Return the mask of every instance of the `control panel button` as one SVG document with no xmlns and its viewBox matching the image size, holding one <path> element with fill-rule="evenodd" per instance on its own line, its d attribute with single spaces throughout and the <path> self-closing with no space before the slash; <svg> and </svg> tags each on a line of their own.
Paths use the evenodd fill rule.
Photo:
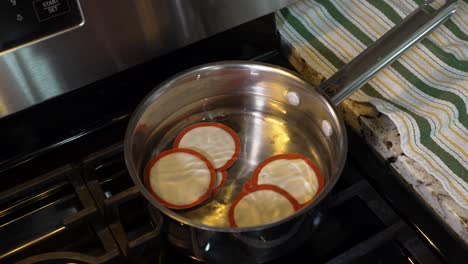
<svg viewBox="0 0 468 264">
<path fill-rule="evenodd" d="M 36 13 L 38 20 L 41 22 L 46 20 L 66 13 L 70 11 L 70 6 L 69 8 L 68 0 L 34 0 L 33 3 L 34 9 Z"/>
</svg>

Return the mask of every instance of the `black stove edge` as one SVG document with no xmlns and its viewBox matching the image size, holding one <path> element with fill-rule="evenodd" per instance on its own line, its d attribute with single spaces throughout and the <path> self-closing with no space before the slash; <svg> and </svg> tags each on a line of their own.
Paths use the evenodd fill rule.
<svg viewBox="0 0 468 264">
<path fill-rule="evenodd" d="M 435 252 L 450 263 L 460 263 L 460 259 L 468 259 L 468 246 L 437 214 L 412 188 L 398 173 L 395 169 L 391 167 L 391 163 L 383 158 L 374 150 L 366 144 L 358 145 L 362 140 L 352 129 L 348 128 L 350 156 L 359 157 L 355 160 L 361 169 L 373 178 L 368 179 L 370 182 L 387 201 L 398 214 L 409 224 L 425 243 L 431 247 Z M 382 171 L 386 172 L 383 176 Z"/>
</svg>

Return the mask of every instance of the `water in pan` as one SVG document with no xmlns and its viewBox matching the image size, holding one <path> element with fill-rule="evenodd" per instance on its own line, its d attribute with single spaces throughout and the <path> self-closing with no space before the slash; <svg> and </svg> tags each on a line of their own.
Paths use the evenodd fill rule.
<svg viewBox="0 0 468 264">
<path fill-rule="evenodd" d="M 239 157 L 232 167 L 227 170 L 228 176 L 225 184 L 218 194 L 202 204 L 194 208 L 178 211 L 179 214 L 194 221 L 211 226 L 225 227 L 229 226 L 228 213 L 231 204 L 238 195 L 245 183 L 251 176 L 257 165 L 264 160 L 274 155 L 288 153 L 298 153 L 310 158 L 320 170 L 327 185 L 330 168 L 330 143 L 323 137 L 317 121 L 305 113 L 299 111 L 293 106 L 256 95 L 232 95 L 228 97 L 210 98 L 184 107 L 167 119 L 155 132 L 148 145 L 148 153 L 146 161 L 164 150 L 171 148 L 174 140 L 183 128 L 198 122 L 217 122 L 225 125 L 234 130 L 241 140 L 241 148 Z"/>
</svg>

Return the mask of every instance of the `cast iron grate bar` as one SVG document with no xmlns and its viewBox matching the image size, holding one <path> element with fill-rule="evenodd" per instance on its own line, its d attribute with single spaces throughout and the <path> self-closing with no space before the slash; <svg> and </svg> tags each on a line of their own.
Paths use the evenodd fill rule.
<svg viewBox="0 0 468 264">
<path fill-rule="evenodd" d="M 83 177 L 100 211 L 104 216 L 109 227 L 120 249 L 126 257 L 131 257 L 140 253 L 140 246 L 147 243 L 157 243 L 160 239 L 160 231 L 162 224 L 162 219 L 156 222 L 152 221 L 147 208 L 147 203 L 141 196 L 137 188 L 129 181 L 130 177 L 127 172 L 123 157 L 123 148 L 122 143 L 119 143 L 91 155 L 83 160 Z M 140 213 L 139 220 L 131 216 Z M 135 205 L 126 210 L 129 204 Z"/>
<path fill-rule="evenodd" d="M 392 240 L 395 235 L 404 227 L 404 223 L 400 221 L 390 226 L 368 239 L 358 244 L 353 247 L 330 260 L 325 263 L 328 264 L 337 264 L 348 263 L 352 260 L 365 255 L 369 253 L 376 248 L 381 245 Z"/>
<path fill-rule="evenodd" d="M 52 251 L 63 250 L 72 251 L 67 253 L 67 258 L 85 256 L 82 252 L 75 252 L 89 244 L 88 248 L 92 258 L 104 261 L 119 256 L 118 248 L 111 236 L 109 231 L 97 214 L 97 209 L 78 172 L 69 164 L 48 173 L 34 178 L 18 186 L 0 194 L 0 235 L 5 241 L 1 242 L 2 246 L 6 251 L 0 253 L 0 260 L 9 262 L 23 260 L 32 263 L 45 261 Z M 91 237 L 80 237 L 81 234 L 90 234 Z M 56 257 L 61 254 L 51 254 Z M 71 242 L 70 236 L 75 237 Z M 23 230 L 17 233 L 18 229 Z"/>
<path fill-rule="evenodd" d="M 337 206 L 347 201 L 353 197 L 355 197 L 366 188 L 369 188 L 369 185 L 363 180 L 362 180 L 358 182 L 345 189 L 332 197 L 333 198 L 328 201 L 327 206 L 328 208 L 332 208 Z"/>
<path fill-rule="evenodd" d="M 399 242 L 404 250 L 407 250 L 407 254 L 411 255 L 413 259 L 419 263 L 424 263 L 439 264 L 443 262 L 438 255 L 434 254 L 434 252 L 428 248 L 426 244 L 420 239 L 418 237 L 414 231 L 413 231 L 407 224 L 395 239 Z"/>
</svg>

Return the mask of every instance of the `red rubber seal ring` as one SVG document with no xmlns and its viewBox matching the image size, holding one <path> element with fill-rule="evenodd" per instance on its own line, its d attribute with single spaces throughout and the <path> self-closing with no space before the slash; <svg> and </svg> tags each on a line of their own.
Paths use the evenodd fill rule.
<svg viewBox="0 0 468 264">
<path fill-rule="evenodd" d="M 212 165 L 208 160 L 208 159 L 201 154 L 193 150 L 189 149 L 180 148 L 170 149 L 171 150 L 164 151 L 150 160 L 145 169 L 144 176 L 145 185 L 154 198 L 160 203 L 165 206 L 172 209 L 185 209 L 193 207 L 199 204 L 209 198 L 215 182 L 215 171 Z M 159 197 L 151 187 L 150 180 L 150 173 L 151 169 L 157 161 L 164 157 L 174 153 L 185 153 L 190 154 L 198 158 L 203 161 L 206 165 L 210 173 L 210 182 L 206 192 L 195 201 L 189 204 L 183 205 L 179 205 L 171 203 Z"/>
<path fill-rule="evenodd" d="M 255 188 L 251 189 L 244 189 L 232 203 L 228 213 L 229 220 L 231 227 L 237 227 L 237 224 L 235 223 L 234 212 L 235 208 L 242 198 L 251 193 L 262 190 L 268 190 L 276 192 L 284 196 L 292 205 L 295 211 L 300 210 L 301 206 L 290 194 L 281 188 L 278 187 L 274 185 L 264 184 L 260 185 L 255 186 Z"/>
<path fill-rule="evenodd" d="M 233 139 L 235 144 L 235 148 L 233 156 L 221 167 L 219 168 L 215 168 L 216 170 L 221 171 L 225 171 L 235 163 L 240 153 L 240 145 L 241 143 L 239 138 L 235 132 L 230 128 L 222 124 L 214 122 L 203 122 L 201 123 L 197 123 L 186 128 L 182 130 L 176 138 L 173 145 L 174 148 L 178 148 L 180 143 L 180 142 L 185 134 L 192 130 L 196 128 L 203 127 L 215 127 L 223 129 L 225 131 L 230 134 Z"/>
<path fill-rule="evenodd" d="M 316 165 L 308 158 L 302 155 L 294 153 L 290 153 L 286 154 L 281 154 L 273 156 L 261 162 L 255 169 L 251 178 L 245 185 L 245 189 L 255 189 L 255 186 L 259 186 L 258 181 L 259 174 L 264 167 L 269 163 L 276 160 L 282 160 L 280 159 L 291 160 L 300 159 L 306 162 L 306 164 L 310 166 L 313 170 L 317 176 L 318 186 L 316 194 L 312 198 L 306 202 L 301 204 L 294 198 L 293 198 L 302 207 L 314 200 L 317 196 L 323 189 L 324 185 L 324 179 Z M 279 188 L 287 192 L 287 191 L 277 186 Z"/>
<path fill-rule="evenodd" d="M 225 183 L 227 179 L 228 173 L 227 175 L 227 171 L 216 171 L 216 178 L 218 172 L 222 174 L 222 179 L 218 186 L 215 186 L 213 190 L 213 195 L 216 195 L 218 193 Z"/>
</svg>

